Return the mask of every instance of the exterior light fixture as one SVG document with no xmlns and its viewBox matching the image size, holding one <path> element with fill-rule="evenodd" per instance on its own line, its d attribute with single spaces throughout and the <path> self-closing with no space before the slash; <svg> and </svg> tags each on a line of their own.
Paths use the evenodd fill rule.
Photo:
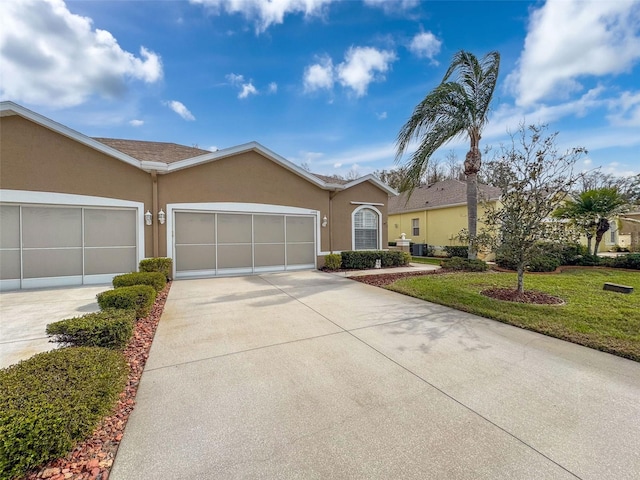
<svg viewBox="0 0 640 480">
<path fill-rule="evenodd" d="M 166 219 L 166 217 L 165 212 L 161 209 L 158 213 L 158 220 L 160 224 L 164 224 Z"/>
<path fill-rule="evenodd" d="M 325 215 L 322 220 L 322 227 L 326 227 L 328 223 L 328 220 L 326 215 Z"/>
<path fill-rule="evenodd" d="M 148 209 L 147 212 L 144 214 L 145 222 L 146 225 L 151 225 L 152 223 L 152 214 Z"/>
</svg>

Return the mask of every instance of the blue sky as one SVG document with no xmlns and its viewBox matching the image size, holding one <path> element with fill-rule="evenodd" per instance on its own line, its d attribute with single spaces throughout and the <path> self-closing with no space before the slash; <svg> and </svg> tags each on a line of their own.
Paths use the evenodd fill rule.
<svg viewBox="0 0 640 480">
<path fill-rule="evenodd" d="M 88 135 L 181 143 L 216 150 L 255 140 L 298 165 L 306 163 L 313 172 L 347 174 L 353 170 L 362 175 L 394 165 L 396 135 L 416 104 L 439 83 L 453 54 L 462 48 L 480 56 L 497 49 L 502 57 L 499 81 L 482 145 L 500 145 L 520 123 L 548 123 L 551 131 L 559 131 L 558 144 L 562 149 L 582 145 L 590 151 L 578 167 L 585 170 L 601 166 L 603 172 L 621 175 L 640 174 L 640 0 L 475 1 L 391 1 L 278 0 L 106 1 L 4 0 L 0 5 L 0 95 Z M 467 141 L 447 144 L 435 157 L 443 158 L 451 149 L 463 160 Z"/>
</svg>

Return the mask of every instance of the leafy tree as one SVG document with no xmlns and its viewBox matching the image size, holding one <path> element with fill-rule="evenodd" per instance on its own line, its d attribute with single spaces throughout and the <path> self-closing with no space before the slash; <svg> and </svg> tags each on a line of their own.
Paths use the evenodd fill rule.
<svg viewBox="0 0 640 480">
<path fill-rule="evenodd" d="M 604 235 L 610 228 L 610 219 L 614 216 L 627 211 L 627 199 L 619 193 L 617 187 L 603 187 L 581 192 L 566 200 L 566 203 L 558 208 L 553 215 L 558 218 L 568 219 L 579 232 L 587 237 L 587 248 L 590 253 L 592 240 L 595 236 L 595 242 L 593 254 L 597 254 L 600 243 Z"/>
<path fill-rule="evenodd" d="M 564 153 L 559 153 L 555 145 L 556 133 L 545 136 L 546 126 L 520 126 L 518 140 L 513 134 L 510 145 L 500 147 L 497 158 L 490 163 L 495 174 L 494 183 L 501 191 L 501 207 L 487 211 L 484 222 L 497 238 L 500 248 L 515 264 L 518 278 L 517 283 L 517 292 L 524 293 L 524 273 L 538 240 L 566 240 L 566 233 L 562 223 L 549 221 L 551 213 L 558 208 L 566 194 L 580 177 L 573 172 L 573 167 L 586 150 L 580 147 L 574 148 Z"/>
<path fill-rule="evenodd" d="M 408 121 L 401 129 L 398 135 L 396 161 L 400 159 L 413 140 L 419 140 L 419 145 L 406 166 L 406 175 L 401 184 L 400 190 L 411 192 L 418 186 L 425 173 L 430 159 L 436 150 L 454 138 L 469 137 L 470 149 L 466 156 L 464 167 L 467 183 L 468 227 L 470 238 L 469 259 L 476 258 L 475 240 L 477 229 L 477 176 L 481 166 L 481 153 L 478 147 L 482 131 L 488 120 L 488 113 L 499 73 L 500 55 L 497 51 L 490 52 L 479 61 L 471 52 L 459 51 L 454 57 L 440 84 L 417 105 Z"/>
<path fill-rule="evenodd" d="M 617 176 L 610 174 L 604 174 L 598 169 L 585 174 L 581 179 L 578 185 L 580 191 L 583 192 L 605 188 L 615 188 L 621 196 L 625 198 L 626 202 L 630 204 L 640 204 L 640 174 L 633 176 Z"/>
</svg>

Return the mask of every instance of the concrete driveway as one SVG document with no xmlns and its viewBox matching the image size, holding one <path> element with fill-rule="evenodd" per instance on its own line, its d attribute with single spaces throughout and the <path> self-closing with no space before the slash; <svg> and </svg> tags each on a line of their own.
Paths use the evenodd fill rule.
<svg viewBox="0 0 640 480">
<path fill-rule="evenodd" d="M 46 325 L 59 320 L 78 316 L 100 310 L 95 297 L 98 293 L 110 289 L 111 285 L 90 286 L 14 291 L 0 293 L 0 368 L 4 368 L 39 353 L 56 348 L 57 344 L 49 342 L 46 333 Z"/>
<path fill-rule="evenodd" d="M 157 478 L 188 479 L 572 479 L 636 479 L 640 473 L 640 364 L 544 336 L 321 272 L 301 272 L 248 277 L 174 281 L 138 392 L 137 405 L 130 418 L 109 479 L 126 480 Z"/>
</svg>

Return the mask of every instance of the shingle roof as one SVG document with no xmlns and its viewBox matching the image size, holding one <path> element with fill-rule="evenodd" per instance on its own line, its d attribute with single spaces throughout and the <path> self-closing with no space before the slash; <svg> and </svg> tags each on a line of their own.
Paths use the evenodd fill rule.
<svg viewBox="0 0 640 480">
<path fill-rule="evenodd" d="M 311 174 L 327 183 L 332 184 L 344 185 L 350 182 L 349 181 L 349 180 L 340 179 L 335 177 L 323 175 L 315 173 L 311 173 Z"/>
<path fill-rule="evenodd" d="M 428 185 L 421 186 L 415 189 L 407 201 L 408 193 L 403 193 L 395 197 L 389 197 L 388 213 L 393 214 L 437 208 L 456 205 L 463 205 L 467 203 L 466 192 L 466 183 L 458 180 L 450 179 Z M 495 200 L 499 198 L 500 192 L 499 188 L 478 184 L 479 196 L 479 200 Z"/>
<path fill-rule="evenodd" d="M 101 138 L 94 138 L 96 141 L 113 148 L 130 156 L 138 160 L 161 162 L 167 164 L 186 159 L 210 153 L 210 151 L 194 147 L 190 147 L 173 143 L 131 140 L 123 139 Z"/>
</svg>

